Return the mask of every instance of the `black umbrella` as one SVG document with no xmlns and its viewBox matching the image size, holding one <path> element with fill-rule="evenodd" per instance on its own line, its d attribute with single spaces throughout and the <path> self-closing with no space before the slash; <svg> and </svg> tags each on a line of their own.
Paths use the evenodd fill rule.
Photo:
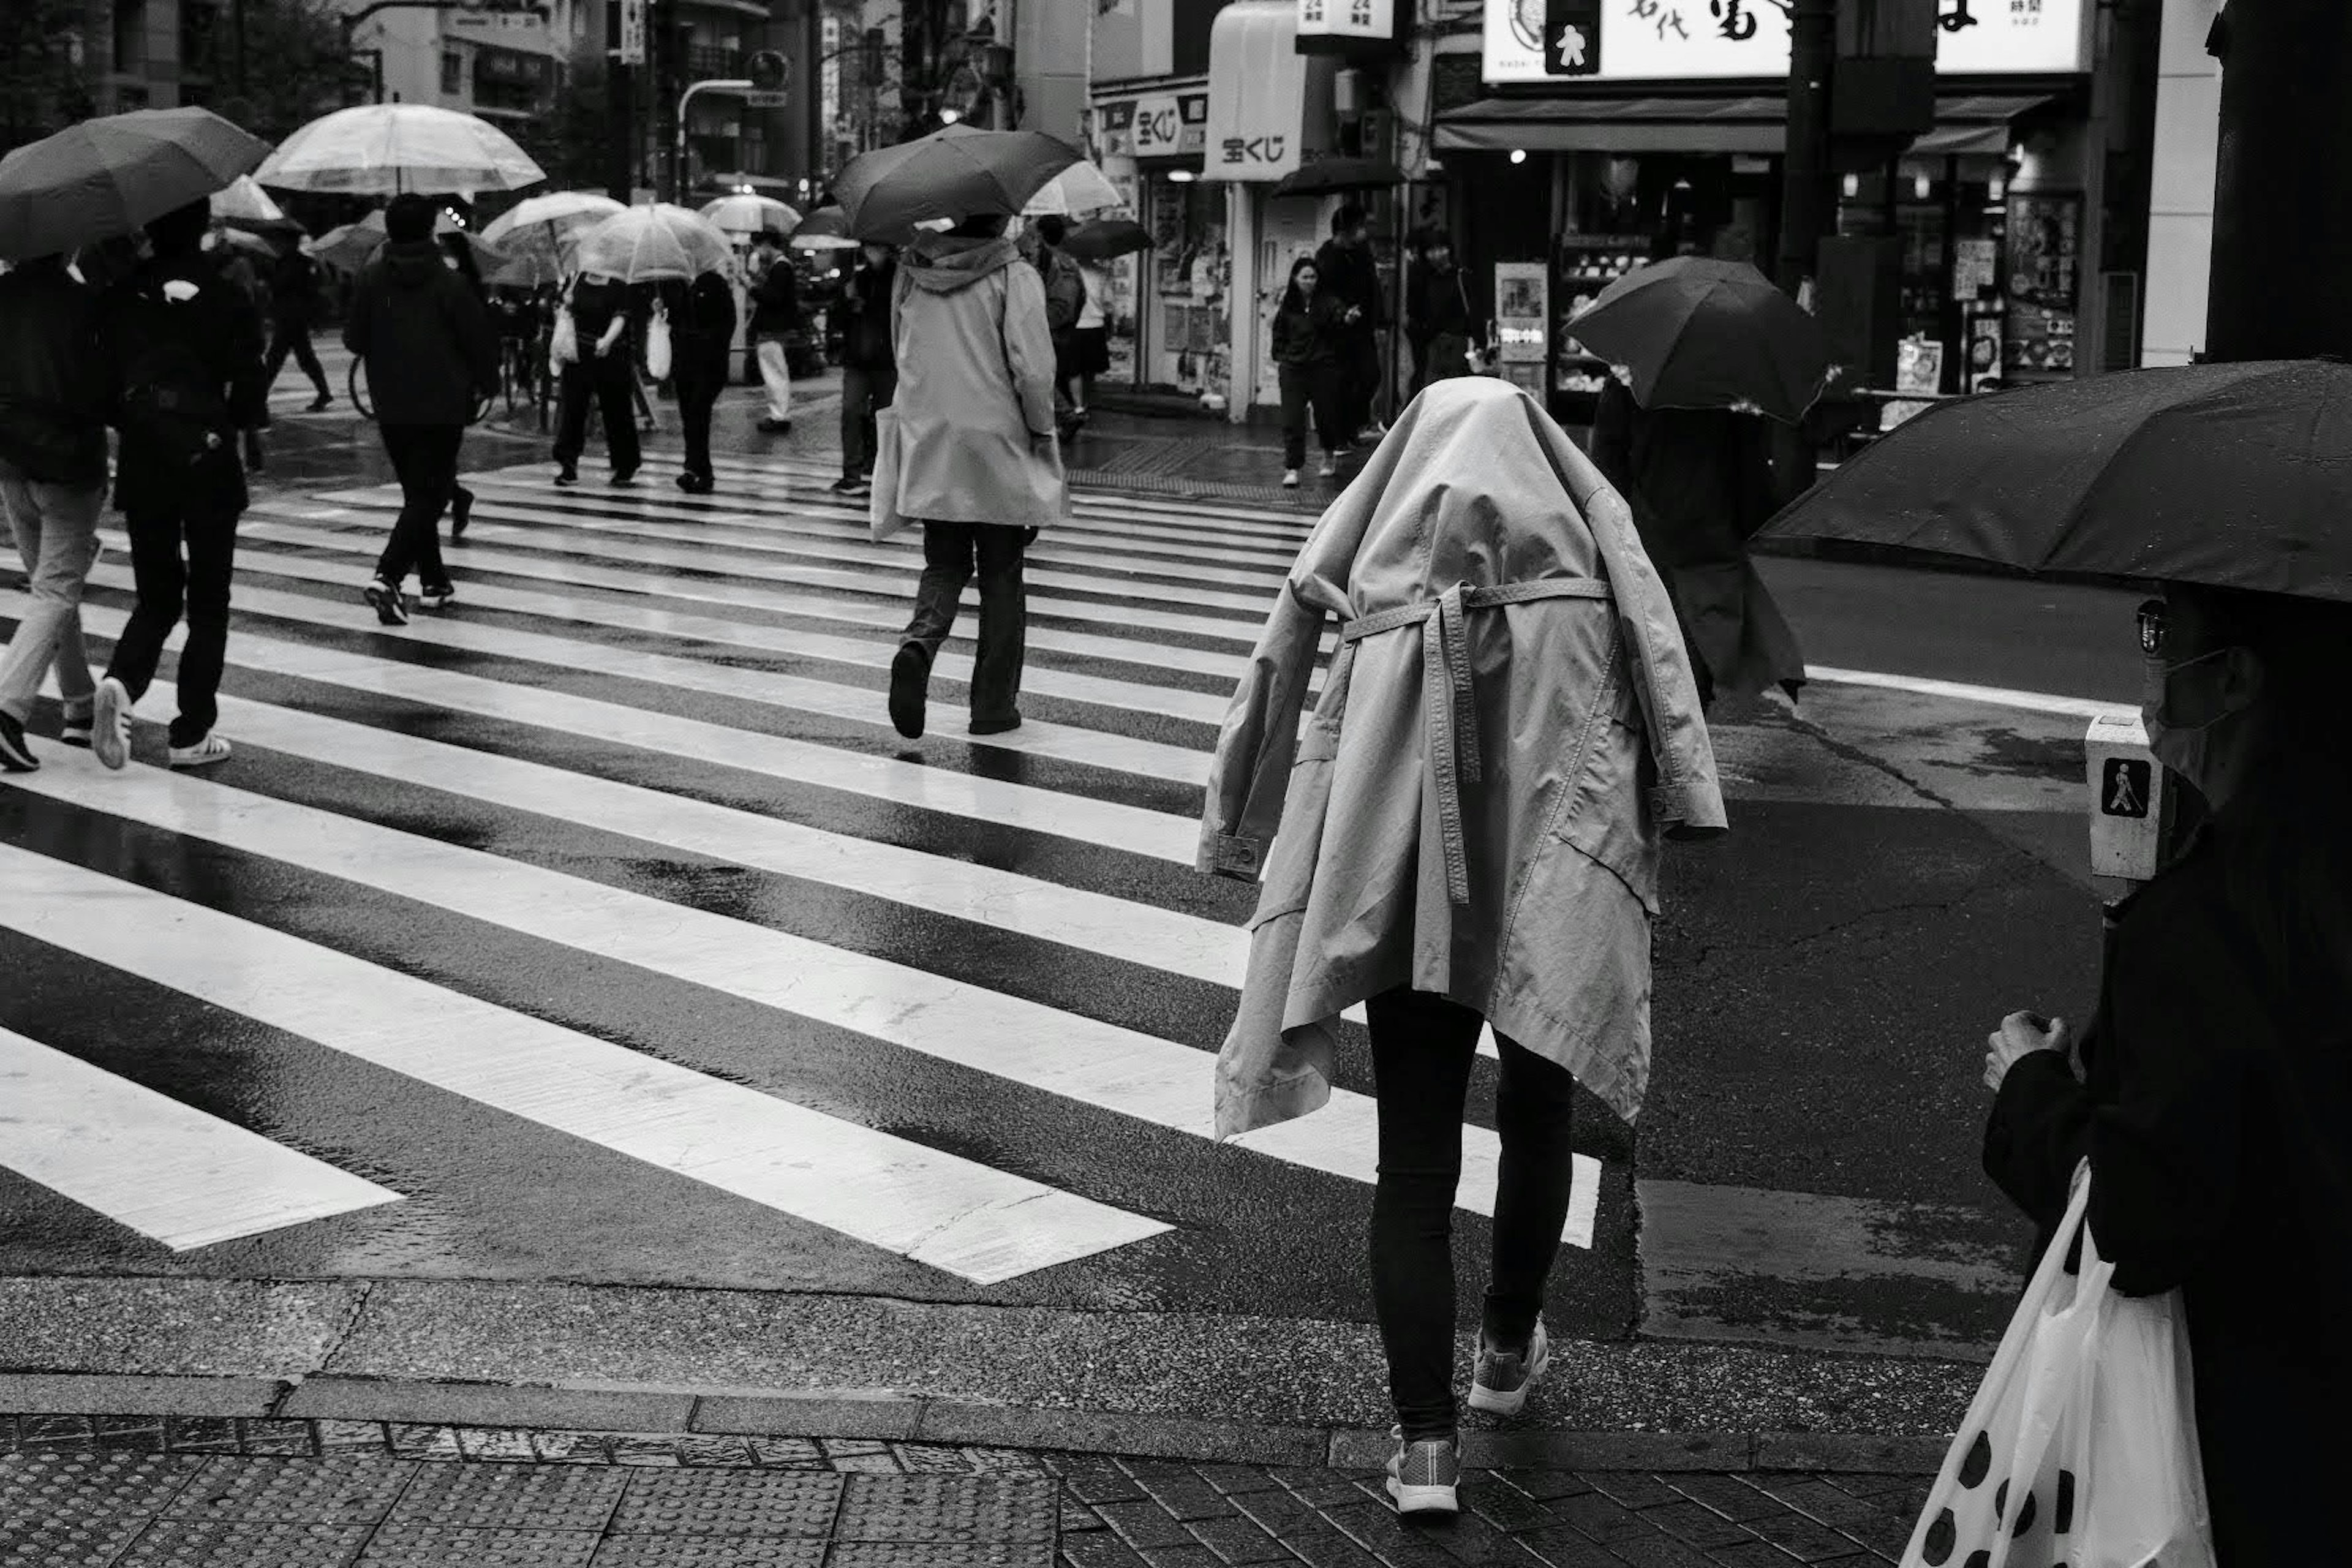
<svg viewBox="0 0 2352 1568">
<path fill-rule="evenodd" d="M 1275 184 L 1271 195 L 1281 197 L 1382 188 L 1403 183 L 1405 177 L 1401 168 L 1387 159 L 1372 157 L 1332 157 L 1307 163 Z"/>
<path fill-rule="evenodd" d="M 2325 360 L 2214 363 L 2129 372 L 2042 384 L 1941 405 L 1902 424 L 1778 516 L 1764 531 L 1779 536 L 1870 542 L 1929 555 L 1990 561 L 2021 568 L 2128 576 L 2352 601 L 2352 366 Z"/>
<path fill-rule="evenodd" d="M 1794 424 L 1817 397 L 1828 370 L 1827 345 L 1817 322 L 1752 266 L 1683 256 L 1639 268 L 1606 287 L 1585 311 L 1571 319 L 1570 331 L 1592 353 L 1630 369 L 1634 400 L 1645 408 L 1751 408 Z"/>
<path fill-rule="evenodd" d="M 224 189 L 269 154 L 269 145 L 208 110 L 195 107 L 135 111 L 88 120 L 10 153 L 0 163 L 0 257 L 15 259 L 68 252 L 82 246 L 131 233 L 159 216 Z"/>
<path fill-rule="evenodd" d="M 1154 247 L 1155 241 L 1139 223 L 1128 218 L 1097 218 L 1082 224 L 1068 232 L 1062 246 L 1066 252 L 1083 260 L 1099 261 Z"/>
<path fill-rule="evenodd" d="M 988 215 L 1014 215 L 1054 176 L 1081 159 L 1076 149 L 1043 132 L 984 131 L 957 124 L 905 143 L 864 153 L 849 161 L 835 182 L 835 193 L 853 238 L 899 241 L 919 222 Z"/>
</svg>

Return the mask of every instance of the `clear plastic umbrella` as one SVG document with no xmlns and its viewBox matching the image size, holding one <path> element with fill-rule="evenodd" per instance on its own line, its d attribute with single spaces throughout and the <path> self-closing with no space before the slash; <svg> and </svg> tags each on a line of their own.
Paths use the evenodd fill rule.
<svg viewBox="0 0 2352 1568">
<path fill-rule="evenodd" d="M 330 113 L 298 129 L 253 173 L 259 184 L 288 190 L 379 195 L 520 189 L 544 181 L 545 172 L 502 132 L 478 117 L 426 104 L 367 104 Z"/>
<path fill-rule="evenodd" d="M 249 174 L 240 176 L 227 187 L 210 197 L 210 211 L 214 218 L 247 229 L 293 229 L 299 227 Z"/>
<path fill-rule="evenodd" d="M 1046 183 L 1021 209 L 1022 217 L 1046 216 L 1078 216 L 1127 206 L 1127 199 L 1097 165 L 1083 161 L 1069 167 Z"/>
<path fill-rule="evenodd" d="M 220 191 L 264 159 L 268 145 L 203 108 L 136 111 L 89 120 L 16 150 L 0 160 L 0 258 L 17 259 L 68 252 L 85 245 L 131 233 L 157 217 Z"/>
<path fill-rule="evenodd" d="M 480 237 L 511 258 L 532 257 L 560 268 L 569 262 L 570 252 L 580 235 L 614 214 L 626 210 L 624 205 L 599 192 L 556 192 L 527 199 L 485 226 Z"/>
<path fill-rule="evenodd" d="M 716 199 L 701 207 L 700 214 L 722 230 L 731 234 L 754 235 L 771 231 L 787 236 L 802 225 L 802 215 L 786 203 L 765 195 L 739 194 Z"/>
<path fill-rule="evenodd" d="M 575 254 L 579 271 L 613 277 L 627 282 L 668 279 L 687 279 L 709 271 L 730 272 L 734 262 L 733 247 L 725 233 L 698 213 L 667 203 L 632 207 L 608 217 L 580 236 Z"/>
</svg>

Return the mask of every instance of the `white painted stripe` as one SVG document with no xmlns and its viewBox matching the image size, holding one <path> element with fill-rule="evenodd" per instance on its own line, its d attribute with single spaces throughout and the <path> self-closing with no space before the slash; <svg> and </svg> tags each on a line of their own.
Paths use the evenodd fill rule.
<svg viewBox="0 0 2352 1568">
<path fill-rule="evenodd" d="M 230 658 L 239 666 L 678 757 L 1104 847 L 1120 849 L 1188 866 L 1195 861 L 1200 826 L 1192 818 L 982 777 L 562 693 L 238 632 L 229 640 Z M 126 614 L 86 605 L 85 628 L 100 636 L 119 637 Z M 0 612 L 21 616 L 29 602 L 21 593 L 0 594 Z"/>
<path fill-rule="evenodd" d="M 211 910 L 11 847 L 0 847 L 0 868 L 11 889 L 1 924 L 339 1051 L 979 1283 L 995 1283 L 1160 1234 L 1168 1226 L 857 1125 L 396 973 Z M 160 795 L 180 796 L 186 783 L 146 768 L 111 778 L 84 760 L 28 776 L 62 799 L 86 795 L 121 813 Z M 658 929 L 618 933 L 625 944 L 661 942 Z M 222 812 L 236 796 L 222 791 L 193 812 Z M 517 868 L 500 862 L 491 881 L 512 878 Z"/>
<path fill-rule="evenodd" d="M 1074 504 L 1081 510 L 1094 510 L 1107 515 L 1177 517 L 1188 520 L 1244 525 L 1259 530 L 1287 529 L 1303 534 L 1318 521 L 1318 514 L 1248 503 L 1149 495 L 1083 485 L 1073 487 Z M 814 459 L 787 457 L 766 458 L 730 453 L 717 459 L 721 470 L 756 478 L 827 482 L 837 476 L 837 468 L 816 463 Z M 518 471 L 546 473 L 545 465 L 522 465 Z"/>
<path fill-rule="evenodd" d="M 604 676 L 713 694 L 884 731 L 889 728 L 884 692 L 713 662 L 427 616 L 403 628 L 375 626 L 371 616 L 362 622 L 376 635 Z M 1142 778 L 1171 780 L 1205 787 L 1210 760 L 1206 752 L 1033 720 L 1010 733 L 973 743 L 1091 766 Z M 240 585 L 234 600 L 237 609 L 341 630 L 362 621 L 350 604 L 337 604 L 313 596 Z M 121 567 L 100 566 L 88 579 L 105 587 L 132 590 L 133 574 Z"/>
<path fill-rule="evenodd" d="M 761 623 L 668 611 L 628 601 L 542 593 L 464 578 L 459 605 L 822 661 L 887 671 L 898 645 L 876 639 L 840 637 Z M 1223 695 L 1088 676 L 1033 665 L 1024 669 L 1024 691 L 1105 708 L 1220 725 L 1230 704 Z M 367 580 L 367 567 L 274 552 L 245 551 L 236 563 L 245 572 L 321 584 L 355 592 Z M 970 683 L 973 658 L 950 646 L 943 648 L 934 663 L 934 678 Z M 240 586 L 236 603 L 249 609 L 260 606 L 254 591 Z M 114 576 L 101 585 L 122 582 Z"/>
<path fill-rule="evenodd" d="M 1175 1042 L 794 936 L 332 814 L 147 768 L 111 779 L 85 758 L 80 765 L 26 775 L 20 787 L 320 872 L 845 1029 L 1049 1093 L 1198 1137 L 1210 1137 L 1215 1057 Z M 1339 1091 L 1325 1112 L 1236 1139 L 1242 1145 L 1296 1164 L 1362 1182 L 1376 1178 L 1376 1112 L 1370 1098 Z M 1491 1215 L 1500 1148 L 1493 1131 L 1465 1126 L 1465 1168 L 1457 1203 Z"/>
<path fill-rule="evenodd" d="M 1825 683 L 1870 687 L 1920 695 L 1940 697 L 1990 706 L 2085 719 L 2135 711 L 2135 705 L 2127 701 L 2106 701 L 2047 693 L 1996 688 L 1918 677 L 1808 666 L 1807 678 Z"/>
<path fill-rule="evenodd" d="M 0 1027 L 0 1164 L 178 1252 L 393 1202 L 402 1195 L 17 1033 Z"/>
</svg>

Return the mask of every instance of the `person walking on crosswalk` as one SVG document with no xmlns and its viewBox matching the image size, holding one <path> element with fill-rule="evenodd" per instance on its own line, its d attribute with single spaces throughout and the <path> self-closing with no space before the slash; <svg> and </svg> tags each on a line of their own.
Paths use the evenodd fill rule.
<svg viewBox="0 0 2352 1568">
<path fill-rule="evenodd" d="M 359 278 L 343 336 L 346 347 L 364 363 L 383 443 L 401 486 L 404 504 L 363 597 L 386 626 L 408 624 L 404 581 L 413 569 L 419 580 L 419 604 L 438 610 L 456 595 L 441 554 L 438 521 L 458 491 L 457 465 L 466 426 L 474 405 L 495 390 L 499 374 L 497 333 L 483 303 L 459 274 L 446 264 L 433 237 L 436 205 L 423 195 L 405 194 L 395 197 L 386 210 L 387 244 Z"/>
<path fill-rule="evenodd" d="M 1462 1169 L 1464 1106 L 1482 1022 L 1493 1027 L 1501 1058 L 1496 1117 L 1502 1148 L 1491 1267 L 1470 1400 L 1474 1408 L 1507 1416 L 1523 1409 L 1550 1354 L 1539 1311 L 1570 1202 L 1570 1095 L 1579 1082 L 1630 1121 L 1647 1084 L 1651 933 L 1661 836 L 1713 837 L 1727 826 L 1713 755 L 1671 604 L 1616 495 L 1539 404 L 1508 383 L 1471 376 L 1432 384 L 1408 410 L 1303 547 L 1225 720 L 1207 790 L 1201 868 L 1264 882 L 1238 1010 L 1216 1066 L 1215 1131 L 1225 1138 L 1315 1110 L 1329 1099 L 1340 1014 L 1366 1004 L 1378 1110 L 1378 1178 L 1371 1216 L 1372 1289 L 1398 1424 L 1387 1489 L 1401 1512 L 1454 1511 L 1461 1466 L 1452 1373 L 1456 1314 L 1449 1226 Z M 1327 623 L 1337 618 L 1339 642 L 1311 721 L 1298 723 Z"/>
<path fill-rule="evenodd" d="M 618 487 L 632 484 L 642 458 L 635 416 L 630 325 L 634 304 L 628 286 L 617 278 L 585 273 L 572 281 L 561 309 L 568 315 L 577 359 L 562 366 L 558 431 L 552 453 L 558 465 L 555 484 L 565 487 L 578 482 L 577 464 L 585 448 L 590 403 L 593 400 L 603 426 L 610 467 L 609 482 Z"/>
<path fill-rule="evenodd" d="M 877 414 L 895 398 L 898 374 L 892 335 L 892 304 L 898 265 L 891 247 L 870 243 L 862 247 L 860 260 L 845 282 L 839 310 L 843 318 L 841 433 L 843 450 L 843 476 L 832 488 L 835 494 L 856 497 L 870 494 L 877 444 Z"/>
<path fill-rule="evenodd" d="M 915 612 L 891 667 L 888 708 L 896 729 L 909 739 L 923 734 L 930 668 L 959 612 L 962 593 L 977 568 L 981 596 L 979 644 L 970 697 L 971 734 L 991 735 L 1016 729 L 1025 636 L 1024 552 L 1038 528 L 1060 519 L 1066 497 L 1054 407 L 1055 359 L 1042 279 L 1005 235 L 1006 218 L 972 216 L 944 234 L 923 234 L 904 254 L 893 292 L 893 331 L 899 380 L 892 406 L 897 458 L 879 466 L 872 509 L 879 535 L 902 521 L 924 526 L 924 562 Z"/>
</svg>

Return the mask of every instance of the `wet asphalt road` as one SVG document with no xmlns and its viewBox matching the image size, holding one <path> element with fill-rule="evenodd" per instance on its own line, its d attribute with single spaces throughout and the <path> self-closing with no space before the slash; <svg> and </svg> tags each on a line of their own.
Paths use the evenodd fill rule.
<svg viewBox="0 0 2352 1568">
<path fill-rule="evenodd" d="M 457 566 L 461 608 L 385 636 L 354 596 L 395 503 L 369 432 L 341 414 L 283 419 L 243 542 L 223 730 L 240 748 L 224 768 L 127 793 L 40 736 L 47 789 L 0 789 L 0 855 L 56 868 L 76 907 L 114 909 L 108 889 L 146 891 L 106 918 L 52 925 L 0 898 L 0 1027 L 398 1198 L 176 1250 L 108 1208 L 108 1171 L 0 1157 L 0 1273 L 396 1278 L 694 1286 L 1361 1323 L 1369 1147 L 1307 1164 L 1202 1138 L 1187 1089 L 1223 1035 L 1248 890 L 1188 869 L 1195 768 L 1298 521 L 1105 500 L 1033 568 L 1033 673 L 1023 749 L 969 742 L 945 679 L 927 740 L 902 743 L 880 721 L 881 684 L 909 557 L 868 547 L 793 441 L 736 461 L 706 503 L 679 497 L 660 458 L 635 491 L 548 489 L 530 445 L 477 433 L 466 454 L 485 499 Z M 1556 1332 L 1969 1353 L 1998 1331 L 2024 1235 L 1975 1167 L 1982 1035 L 2012 1006 L 2075 1016 L 2094 989 L 2098 891 L 2084 875 L 2079 716 L 1824 682 L 1801 701 L 1720 713 L 1717 731 L 1736 831 L 1719 845 L 1670 854 L 1657 933 L 1654 1089 L 1637 1131 L 1586 1101 L 1576 1141 L 1601 1170 L 1591 1247 L 1564 1249 L 1548 1315 Z M 657 1159 L 551 1110 L 598 1041 L 885 1136 L 950 1189 L 998 1172 L 1054 1205 L 1066 1258 L 987 1279 L 917 1259 L 921 1237 L 876 1241 L 719 1179 L 716 1145 Z M 2130 703 L 2137 672 L 2127 595 L 1780 559 L 1763 565 L 1816 666 Z M 477 1069 L 531 1021 L 553 1026 L 539 1083 L 483 1085 Z M 89 594 L 100 648 L 131 603 L 126 559 L 110 548 Z M 1463 1297 L 1482 1288 L 1486 1219 L 1456 1212 Z M 420 1022 L 444 994 L 481 1005 L 439 1037 Z M 1480 1062 L 1465 1121 L 1492 1129 L 1492 1062 Z M 1349 1039 L 1340 1088 L 1371 1092 L 1362 1041 Z M 1088 1225 L 1146 1232 L 1087 1251 Z M 172 925 L 181 907 L 235 923 Z"/>
</svg>

